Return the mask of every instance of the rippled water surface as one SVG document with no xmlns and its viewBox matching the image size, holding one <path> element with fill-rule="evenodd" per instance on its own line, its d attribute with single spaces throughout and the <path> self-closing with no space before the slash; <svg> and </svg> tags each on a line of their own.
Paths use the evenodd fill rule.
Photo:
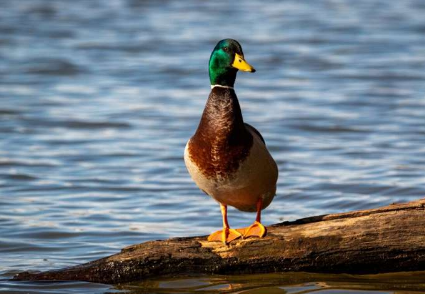
<svg viewBox="0 0 425 294">
<path fill-rule="evenodd" d="M 247 1 L 230 3 L 226 1 L 60 0 L 0 0 L 0 293 L 90 293 L 121 292 L 120 288 L 86 283 L 15 283 L 6 280 L 21 270 L 45 270 L 74 265 L 111 254 L 130 244 L 176 236 L 205 235 L 221 226 L 219 206 L 197 189 L 186 171 L 182 157 L 186 141 L 195 131 L 209 91 L 207 64 L 210 52 L 218 40 L 231 36 L 241 42 L 246 58 L 257 70 L 256 74 L 239 73 L 236 86 L 245 120 L 258 128 L 264 136 L 280 170 L 277 197 L 263 215 L 266 224 L 319 214 L 370 208 L 425 196 L 424 168 L 425 164 L 425 3 L 421 0 L 392 1 L 368 0 Z M 348 280 L 336 290 L 316 288 L 331 278 L 289 280 L 263 276 L 265 284 L 248 284 L 250 293 L 263 293 L 262 287 L 271 287 L 268 293 L 392 293 L 401 289 L 382 282 L 380 287 L 363 289 L 349 286 L 357 281 Z M 206 290 L 202 283 L 221 285 L 236 283 L 231 276 L 174 282 L 160 281 L 159 293 Z M 230 224 L 236 226 L 247 226 L 255 216 L 230 209 Z M 122 289 L 139 291 L 145 286 L 130 286 Z M 246 288 L 222 288 L 230 292 Z"/>
</svg>

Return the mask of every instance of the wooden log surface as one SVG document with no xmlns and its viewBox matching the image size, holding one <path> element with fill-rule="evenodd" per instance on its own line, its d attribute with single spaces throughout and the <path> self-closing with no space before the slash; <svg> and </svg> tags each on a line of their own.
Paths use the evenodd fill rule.
<svg viewBox="0 0 425 294">
<path fill-rule="evenodd" d="M 167 276 L 183 277 L 208 274 L 234 274 L 265 273 L 291 271 L 300 271 L 330 273 L 376 273 L 425 270 L 425 199 L 401 204 L 394 204 L 381 208 L 305 218 L 292 222 L 285 222 L 268 227 L 268 234 L 264 239 L 255 238 L 239 239 L 232 242 L 227 246 L 219 242 L 207 242 L 206 236 L 183 238 L 175 238 L 159 241 L 151 241 L 127 247 L 117 254 L 84 264 L 64 269 L 37 273 L 24 272 L 15 276 L 15 280 L 77 280 L 113 284 Z"/>
</svg>

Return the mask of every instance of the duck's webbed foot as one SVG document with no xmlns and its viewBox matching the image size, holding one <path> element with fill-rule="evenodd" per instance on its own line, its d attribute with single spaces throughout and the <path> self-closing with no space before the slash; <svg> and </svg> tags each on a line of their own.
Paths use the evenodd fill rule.
<svg viewBox="0 0 425 294">
<path fill-rule="evenodd" d="M 208 241 L 220 241 L 224 243 L 225 244 L 227 244 L 232 241 L 241 237 L 242 237 L 242 234 L 236 230 L 230 228 L 227 219 L 227 206 L 222 204 L 220 204 L 223 220 L 223 230 L 217 231 L 213 233 L 208 237 Z"/>
<path fill-rule="evenodd" d="M 234 240 L 239 238 L 242 237 L 242 234 L 236 230 L 235 229 L 227 228 L 223 228 L 223 230 L 217 231 L 208 236 L 208 241 L 220 241 L 224 243 L 225 244 L 227 244 Z"/>
<path fill-rule="evenodd" d="M 267 232 L 267 230 L 261 223 L 261 218 L 262 200 L 260 197 L 256 204 L 257 210 L 257 216 L 255 222 L 250 226 L 246 228 L 242 229 L 236 229 L 241 233 L 242 233 L 244 238 L 251 237 L 249 236 L 254 236 L 262 238 L 266 236 Z"/>
<path fill-rule="evenodd" d="M 242 229 L 237 229 L 238 231 L 242 233 L 244 238 L 251 237 L 249 236 L 254 236 L 262 238 L 266 236 L 267 232 L 267 230 L 260 222 L 256 221 L 252 224 L 252 225 L 246 228 Z"/>
</svg>

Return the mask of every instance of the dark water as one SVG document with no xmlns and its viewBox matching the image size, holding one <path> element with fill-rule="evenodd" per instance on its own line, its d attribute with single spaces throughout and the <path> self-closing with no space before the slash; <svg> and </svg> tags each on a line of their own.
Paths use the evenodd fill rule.
<svg viewBox="0 0 425 294">
<path fill-rule="evenodd" d="M 249 277 L 205 277 L 175 281 L 168 280 L 117 287 L 77 282 L 67 283 L 21 283 L 6 281 L 18 271 L 54 269 L 77 264 L 115 253 L 122 247 L 152 239 L 207 234 L 221 226 L 220 207 L 196 188 L 185 169 L 182 157 L 185 144 L 196 128 L 209 91 L 207 64 L 210 52 L 218 40 L 228 37 L 239 39 L 244 49 L 246 58 L 257 70 L 256 74 L 239 73 L 236 88 L 246 121 L 257 127 L 263 134 L 280 170 L 277 197 L 263 215 L 266 224 L 319 214 L 370 208 L 424 197 L 425 193 L 425 3 L 421 0 L 391 1 L 378 0 L 278 1 L 244 1 L 231 4 L 225 1 L 61 0 L 0 0 L 0 293 L 114 293 L 125 289 L 143 293 L 145 288 L 162 293 L 183 293 L 197 291 L 255 293 L 279 293 L 411 293 L 425 289 L 418 272 L 410 283 L 401 276 L 378 283 L 338 276 L 339 283 L 327 288 L 319 288 L 335 279 L 329 276 L 289 275 L 273 276 Z M 230 223 L 234 226 L 247 226 L 255 216 L 230 209 Z"/>
</svg>

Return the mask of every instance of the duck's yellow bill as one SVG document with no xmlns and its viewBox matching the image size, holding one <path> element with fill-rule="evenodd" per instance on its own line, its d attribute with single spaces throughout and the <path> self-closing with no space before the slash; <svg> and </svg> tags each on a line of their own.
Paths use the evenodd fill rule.
<svg viewBox="0 0 425 294">
<path fill-rule="evenodd" d="M 234 61 L 232 65 L 233 67 L 243 71 L 251 72 L 255 72 L 255 69 L 249 64 L 245 61 L 243 57 L 236 53 L 235 52 L 235 56 Z"/>
</svg>

